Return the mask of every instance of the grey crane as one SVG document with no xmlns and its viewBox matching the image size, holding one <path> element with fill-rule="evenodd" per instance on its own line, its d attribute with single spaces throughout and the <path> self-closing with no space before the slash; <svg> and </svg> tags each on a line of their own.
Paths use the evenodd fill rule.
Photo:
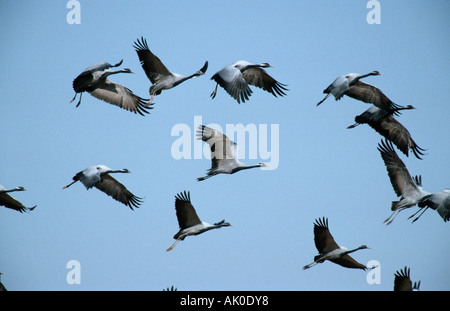
<svg viewBox="0 0 450 311">
<path fill-rule="evenodd" d="M 216 175 L 219 174 L 233 174 L 239 171 L 254 168 L 268 166 L 264 163 L 259 163 L 255 165 L 246 165 L 237 159 L 237 144 L 229 139 L 228 137 L 219 131 L 203 125 L 199 125 L 196 135 L 197 138 L 202 140 L 209 145 L 211 152 L 211 167 L 207 172 L 206 176 L 197 178 L 197 181 L 201 181 Z"/>
<path fill-rule="evenodd" d="M 450 201 L 449 197 L 450 190 L 446 189 L 439 192 L 433 193 L 426 191 L 422 188 L 422 180 L 420 174 L 413 179 L 404 163 L 398 156 L 393 147 L 392 142 L 385 140 L 378 145 L 378 149 L 385 164 L 391 184 L 395 192 L 400 199 L 392 202 L 391 209 L 394 212 L 384 222 L 389 225 L 398 214 L 402 210 L 418 205 L 420 209 L 408 218 L 409 219 L 415 216 L 419 211 L 423 212 L 412 221 L 414 222 L 429 208 L 435 209 L 445 222 L 450 219 Z"/>
<path fill-rule="evenodd" d="M 371 103 L 381 109 L 386 110 L 396 115 L 398 114 L 398 110 L 402 108 L 402 106 L 396 104 L 389 99 L 379 88 L 361 81 L 364 77 L 382 75 L 377 71 L 373 71 L 366 74 L 349 73 L 349 74 L 340 76 L 322 92 L 327 95 L 316 105 L 318 106 L 326 100 L 330 95 L 334 96 L 336 100 L 340 100 L 345 95 L 360 101 L 367 103 Z"/>
<path fill-rule="evenodd" d="M 338 245 L 335 241 L 329 230 L 327 218 L 323 217 L 322 219 L 316 219 L 314 226 L 314 241 L 319 254 L 314 257 L 314 262 L 307 265 L 303 266 L 303 271 L 319 263 L 323 263 L 326 259 L 334 263 L 347 268 L 361 269 L 363 270 L 376 268 L 374 267 L 368 267 L 358 262 L 349 255 L 351 253 L 363 249 L 370 249 L 365 244 L 353 249 L 347 249 Z"/>
<path fill-rule="evenodd" d="M 129 69 L 113 70 L 110 68 L 119 67 L 123 61 L 122 59 L 119 63 L 112 65 L 106 62 L 101 62 L 88 67 L 79 75 L 73 80 L 73 88 L 76 94 L 70 102 L 73 102 L 80 93 L 80 97 L 76 107 L 80 106 L 83 92 L 88 92 L 94 97 L 133 113 L 137 113 L 144 116 L 144 113 L 149 114 L 148 110 L 154 108 L 145 106 L 147 100 L 135 95 L 130 89 L 120 84 L 109 81 L 108 76 L 120 73 L 134 73 Z"/>
<path fill-rule="evenodd" d="M 79 180 L 86 188 L 88 190 L 95 187 L 109 196 L 133 210 L 133 207 L 138 208 L 142 203 L 142 198 L 138 197 L 133 194 L 122 184 L 110 175 L 114 173 L 132 173 L 127 169 L 114 170 L 104 165 L 98 165 L 94 166 L 91 166 L 82 171 L 78 172 L 73 178 L 73 181 L 69 184 L 63 187 L 64 190 Z"/>
<path fill-rule="evenodd" d="M 240 60 L 222 68 L 210 78 L 216 82 L 216 86 L 214 90 L 211 94 L 212 99 L 214 99 L 217 93 L 217 88 L 219 84 L 226 92 L 239 103 L 247 101 L 253 92 L 248 85 L 253 85 L 262 89 L 270 93 L 274 96 L 285 96 L 287 90 L 286 85 L 277 81 L 266 72 L 263 68 L 273 67 L 269 63 L 254 64 L 244 60 Z"/>
<path fill-rule="evenodd" d="M 384 221 L 387 225 L 391 223 L 399 212 L 416 205 L 420 201 L 431 195 L 432 194 L 422 189 L 421 182 L 421 177 L 417 175 L 415 179 L 413 179 L 410 174 L 404 163 L 398 156 L 391 141 L 386 140 L 382 140 L 380 145 L 378 143 L 378 150 L 385 164 L 391 184 L 395 192 L 400 199 L 400 200 L 392 202 L 391 209 L 394 212 Z"/>
<path fill-rule="evenodd" d="M 188 236 L 198 235 L 210 230 L 230 226 L 232 225 L 224 220 L 211 225 L 207 222 L 201 221 L 194 208 L 191 202 L 190 196 L 190 192 L 183 191 L 185 193 L 178 193 L 175 197 L 175 204 L 176 214 L 178 221 L 180 230 L 173 237 L 176 241 L 165 251 L 170 251 L 175 247 L 177 243 L 183 240 Z"/>
<path fill-rule="evenodd" d="M 33 210 L 36 206 L 36 205 L 32 207 L 26 207 L 20 202 L 16 199 L 7 193 L 18 191 L 26 191 L 26 189 L 25 188 L 21 186 L 10 189 L 5 188 L 4 186 L 0 185 L 0 205 L 1 205 L 19 212 L 28 212 Z"/>
<path fill-rule="evenodd" d="M 367 124 L 381 135 L 394 143 L 400 151 L 401 151 L 408 157 L 410 149 L 418 159 L 422 159 L 425 150 L 417 145 L 404 125 L 394 118 L 391 112 L 379 108 L 373 105 L 371 107 L 361 114 L 355 117 L 355 121 L 356 123 L 347 127 L 348 129 L 353 128 L 361 124 Z M 399 109 L 415 109 L 415 107 L 409 105 Z"/>
<path fill-rule="evenodd" d="M 412 283 L 411 279 L 410 278 L 410 268 L 409 268 L 405 266 L 402 270 L 396 271 L 394 281 L 394 291 L 418 291 L 420 288 L 420 281 Z"/>
<path fill-rule="evenodd" d="M 150 51 L 146 40 L 142 36 L 141 39 L 137 39 L 134 44 L 135 49 L 143 69 L 146 75 L 152 84 L 149 89 L 150 97 L 148 104 L 149 106 L 151 104 L 155 96 L 161 94 L 162 91 L 170 89 L 188 80 L 205 74 L 208 67 L 208 62 L 207 60 L 201 69 L 190 75 L 186 76 L 176 73 L 170 71 L 157 56 Z"/>
</svg>

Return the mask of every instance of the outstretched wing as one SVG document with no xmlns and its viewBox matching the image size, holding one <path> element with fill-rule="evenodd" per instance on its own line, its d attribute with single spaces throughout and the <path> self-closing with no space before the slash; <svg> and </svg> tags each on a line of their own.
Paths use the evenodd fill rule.
<svg viewBox="0 0 450 311">
<path fill-rule="evenodd" d="M 367 268 L 366 266 L 360 263 L 351 257 L 351 256 L 347 254 L 337 259 L 328 259 L 332 262 L 344 267 L 348 268 L 352 268 L 366 270 Z"/>
<path fill-rule="evenodd" d="M 211 79 L 215 81 L 232 97 L 239 103 L 249 99 L 251 95 L 252 91 L 249 86 L 247 82 L 239 69 L 236 68 L 232 65 L 230 65 L 225 67 L 221 70 L 212 76 Z M 215 93 L 213 92 L 214 96 L 213 97 L 214 99 Z"/>
<path fill-rule="evenodd" d="M 242 73 L 243 77 L 247 82 L 249 84 L 253 85 L 262 89 L 270 93 L 276 97 L 279 96 L 284 96 L 287 94 L 283 91 L 287 91 L 286 85 L 281 83 L 277 81 L 266 72 L 263 68 L 257 67 L 250 67 Z"/>
<path fill-rule="evenodd" d="M 88 89 L 87 91 L 96 98 L 131 112 L 138 113 L 143 116 L 145 113 L 149 113 L 148 109 L 153 109 L 153 107 L 147 105 L 148 100 L 142 98 L 136 95 L 129 89 L 119 84 L 111 82 L 107 78 L 98 82 L 93 90 Z"/>
<path fill-rule="evenodd" d="M 410 279 L 410 269 L 405 266 L 403 270 L 398 271 L 395 273 L 394 286 L 394 291 L 412 291 L 412 282 Z"/>
<path fill-rule="evenodd" d="M 29 207 L 25 207 L 23 204 L 13 197 L 6 193 L 0 193 L 0 205 L 4 206 L 11 209 L 21 212 L 28 212 L 34 209 L 37 206 Z"/>
<path fill-rule="evenodd" d="M 378 149 L 384 162 L 393 188 L 397 196 L 406 196 L 420 191 L 409 173 L 408 170 L 403 162 L 398 156 L 393 147 L 392 142 L 385 140 L 378 145 Z"/>
<path fill-rule="evenodd" d="M 100 182 L 95 184 L 96 188 L 110 196 L 114 199 L 120 202 L 129 207 L 133 210 L 133 207 L 139 208 L 142 203 L 142 198 L 140 198 L 131 193 L 126 187 L 114 178 L 109 175 L 110 174 L 102 175 Z"/>
<path fill-rule="evenodd" d="M 317 249 L 320 254 L 326 253 L 338 248 L 340 247 L 335 241 L 329 230 L 328 223 L 328 219 L 324 217 L 321 219 L 316 219 L 316 222 L 314 224 L 314 241 Z"/>
<path fill-rule="evenodd" d="M 196 212 L 190 200 L 190 192 L 183 191 L 185 193 L 180 193 L 175 196 L 175 205 L 176 213 L 180 229 L 188 228 L 201 223 L 201 221 Z"/>
<path fill-rule="evenodd" d="M 236 143 L 230 140 L 227 136 L 223 134 L 219 131 L 203 125 L 199 125 L 196 135 L 198 139 L 200 139 L 207 143 L 210 147 L 211 153 L 211 158 L 213 161 L 218 160 L 234 160 L 236 155 Z"/>
<path fill-rule="evenodd" d="M 360 81 L 358 81 L 349 87 L 349 89 L 344 93 L 348 96 L 366 103 L 371 103 L 376 106 L 383 110 L 395 112 L 400 106 L 391 101 L 381 90 L 374 86 Z"/>
<path fill-rule="evenodd" d="M 363 113 L 355 118 L 356 123 L 367 124 L 381 135 L 394 143 L 400 151 L 402 151 L 407 157 L 409 154 L 410 149 L 418 159 L 422 159 L 421 156 L 424 155 L 423 151 L 426 151 L 418 146 L 412 138 L 408 130 L 388 112 L 377 107 L 373 106 Z"/>
<path fill-rule="evenodd" d="M 158 57 L 149 50 L 147 42 L 142 36 L 141 39 L 136 40 L 133 47 L 135 48 L 143 69 L 149 80 L 154 84 L 158 83 L 162 77 L 172 75 L 172 74 Z"/>
</svg>

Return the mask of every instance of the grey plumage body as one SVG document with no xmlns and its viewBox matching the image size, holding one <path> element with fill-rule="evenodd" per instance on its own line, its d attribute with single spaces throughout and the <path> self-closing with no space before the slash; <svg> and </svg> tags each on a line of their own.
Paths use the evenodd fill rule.
<svg viewBox="0 0 450 311">
<path fill-rule="evenodd" d="M 371 107 L 361 114 L 355 117 L 355 124 L 349 126 L 346 128 L 353 128 L 361 124 L 367 124 L 381 135 L 395 144 L 399 150 L 403 152 L 408 157 L 410 149 L 419 160 L 424 154 L 424 149 L 418 146 L 411 136 L 411 135 L 404 125 L 399 122 L 393 115 L 393 113 L 379 108 L 373 105 Z M 402 108 L 400 110 L 409 109 L 415 109 L 415 107 L 409 105 Z"/>
<path fill-rule="evenodd" d="M 131 90 L 124 86 L 113 82 L 107 78 L 111 75 L 121 73 L 133 73 L 130 69 L 112 70 L 111 68 L 120 66 L 123 61 L 122 59 L 119 63 L 112 65 L 106 62 L 102 62 L 88 67 L 79 75 L 73 80 L 73 88 L 75 92 L 75 97 L 70 101 L 73 102 L 76 98 L 77 94 L 81 94 L 76 107 L 80 105 L 83 92 L 88 92 L 94 97 L 101 100 L 128 111 L 144 116 L 144 113 L 148 114 L 151 107 L 145 106 L 147 100 L 135 95 Z"/>
<path fill-rule="evenodd" d="M 229 139 L 227 136 L 218 131 L 204 125 L 200 125 L 196 134 L 197 138 L 202 140 L 209 145 L 211 152 L 211 167 L 207 172 L 206 176 L 197 178 L 197 181 L 201 181 L 216 175 L 219 174 L 233 174 L 242 170 L 267 166 L 263 163 L 259 163 L 254 165 L 246 165 L 237 159 L 236 148 L 237 148 L 237 144 Z"/>
<path fill-rule="evenodd" d="M 405 209 L 418 205 L 419 207 L 424 209 L 420 210 L 409 217 L 410 219 L 420 211 L 423 213 L 416 217 L 413 221 L 415 221 L 429 208 L 435 209 L 445 222 L 450 219 L 450 200 L 448 197 L 450 190 L 443 190 L 442 192 L 432 193 L 427 191 L 422 188 L 422 180 L 420 175 L 416 176 L 412 178 L 405 164 L 398 156 L 393 147 L 392 142 L 385 140 L 378 145 L 378 149 L 384 162 L 393 188 L 399 199 L 398 201 L 393 201 L 391 207 L 392 213 L 390 217 L 385 220 L 385 224 L 390 224 L 394 219 L 398 213 Z"/>
<path fill-rule="evenodd" d="M 231 226 L 231 224 L 223 220 L 212 225 L 206 222 L 200 220 L 191 202 L 190 196 L 190 192 L 183 191 L 185 193 L 180 193 L 175 196 L 175 206 L 177 218 L 180 230 L 172 237 L 176 240 L 172 246 L 167 249 L 168 252 L 173 249 L 178 242 L 184 240 L 186 236 L 191 236 L 198 235 L 210 230 L 217 229 L 223 227 Z"/>
<path fill-rule="evenodd" d="M 151 52 L 145 39 L 142 36 L 141 39 L 137 39 L 134 44 L 135 49 L 143 69 L 146 75 L 152 84 L 149 89 L 150 98 L 149 103 L 150 105 L 155 96 L 161 94 L 162 91 L 171 89 L 188 80 L 205 74 L 208 67 L 208 61 L 206 61 L 202 68 L 191 75 L 185 76 L 177 73 L 171 72 L 157 56 Z"/>
<path fill-rule="evenodd" d="M 4 186 L 0 185 L 0 205 L 4 206 L 7 208 L 18 211 L 21 213 L 26 212 L 32 211 L 36 206 L 36 205 L 32 207 L 27 207 L 25 206 L 19 201 L 10 195 L 9 194 L 9 193 L 19 191 L 26 191 L 26 189 L 25 188 L 21 186 L 10 189 L 5 188 Z"/>
<path fill-rule="evenodd" d="M 242 60 L 226 66 L 212 76 L 210 79 L 216 81 L 216 86 L 214 90 L 211 94 L 212 99 L 216 97 L 218 84 L 219 85 L 226 90 L 225 91 L 239 103 L 249 100 L 249 98 L 253 92 L 248 85 L 253 85 L 262 89 L 270 93 L 274 96 L 285 96 L 287 90 L 286 85 L 277 81 L 266 72 L 263 68 L 272 67 L 269 63 L 254 64 Z"/>
<path fill-rule="evenodd" d="M 347 249 L 338 245 L 335 241 L 329 230 L 328 221 L 325 217 L 322 219 L 316 219 L 314 226 L 314 241 L 319 254 L 314 257 L 314 262 L 307 265 L 303 266 L 303 270 L 308 269 L 317 264 L 322 263 L 327 260 L 347 268 L 361 269 L 363 270 L 372 269 L 358 262 L 349 255 L 351 253 L 363 249 L 369 248 L 365 244 L 353 249 Z"/>
<path fill-rule="evenodd" d="M 99 165 L 95 166 L 91 166 L 82 171 L 78 172 L 73 178 L 73 181 L 69 184 L 63 187 L 64 190 L 78 181 L 80 181 L 89 191 L 93 186 L 119 202 L 127 206 L 132 210 L 139 207 L 142 203 L 142 198 L 138 197 L 133 194 L 122 184 L 110 175 L 114 173 L 131 173 L 128 169 L 113 170 L 105 165 Z"/>
<path fill-rule="evenodd" d="M 394 103 L 378 88 L 374 86 L 361 81 L 364 77 L 382 75 L 377 71 L 372 71 L 371 73 L 365 74 L 350 73 L 339 77 L 322 92 L 327 95 L 316 105 L 318 106 L 326 100 L 329 96 L 333 95 L 337 101 L 339 100 L 345 95 L 365 103 L 370 103 L 382 109 L 394 114 L 398 114 L 397 111 L 403 107 Z"/>
</svg>

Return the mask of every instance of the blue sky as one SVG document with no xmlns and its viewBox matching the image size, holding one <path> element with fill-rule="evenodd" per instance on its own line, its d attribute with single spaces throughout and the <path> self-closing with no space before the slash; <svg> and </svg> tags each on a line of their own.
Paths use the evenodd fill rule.
<svg viewBox="0 0 450 311">
<path fill-rule="evenodd" d="M 350 130 L 346 129 L 369 105 L 345 97 L 337 102 L 330 98 L 317 108 L 322 92 L 337 76 L 351 72 L 365 73 L 378 69 L 383 75 L 364 80 L 377 86 L 398 105 L 414 105 L 418 110 L 404 112 L 398 120 L 407 127 L 417 144 L 428 151 L 423 160 L 399 154 L 412 175 L 421 174 L 424 188 L 431 192 L 450 187 L 448 161 L 450 154 L 448 139 L 450 107 L 449 98 L 449 1 L 381 1 L 381 24 L 367 24 L 367 1 L 158 1 L 81 1 L 81 24 L 67 24 L 67 1 L 44 1 L 31 4 L 26 1 L 1 1 L 0 6 L 0 35 L 2 60 L 0 122 L 2 128 L 1 185 L 10 188 L 21 185 L 29 190 L 13 195 L 27 206 L 38 205 L 33 212 L 24 215 L 4 208 L 0 209 L 0 270 L 3 284 L 10 290 L 161 290 L 173 285 L 180 290 L 393 290 L 394 272 L 408 265 L 413 280 L 421 280 L 421 290 L 450 290 L 450 271 L 446 268 L 450 253 L 448 240 L 450 228 L 435 211 L 427 211 L 414 225 L 406 218 L 417 209 L 404 210 L 389 227 L 382 223 L 390 214 L 390 202 L 397 199 L 377 148 L 381 137 L 366 125 Z M 229 176 L 217 176 L 202 182 L 195 181 L 211 166 L 208 158 L 175 160 L 170 151 L 176 138 L 170 134 L 178 124 L 185 124 L 194 132 L 196 115 L 206 124 L 232 124 L 279 125 L 279 164 L 276 170 L 249 170 Z M 72 80 L 88 66 L 101 61 L 115 63 L 123 59 L 122 68 L 129 68 L 137 74 L 110 77 L 147 99 L 150 84 L 131 45 L 143 35 L 152 49 L 174 73 L 191 74 L 209 60 L 207 75 L 186 82 L 156 97 L 151 115 L 141 117 L 85 95 L 79 108 L 72 104 Z M 266 70 L 290 89 L 285 97 L 277 98 L 255 87 L 249 102 L 238 104 L 220 88 L 214 101 L 209 96 L 216 84 L 209 78 L 224 66 L 241 59 L 257 63 L 268 62 L 275 67 Z M 365 243 L 372 249 L 357 251 L 353 257 L 364 264 L 373 259 L 379 262 L 380 283 L 369 285 L 366 279 L 367 272 L 348 269 L 326 262 L 304 271 L 300 267 L 311 262 L 316 252 L 313 240 L 313 220 L 326 216 L 336 242 L 351 249 Z M 116 169 L 127 168 L 134 173 L 115 175 L 132 193 L 145 198 L 142 207 L 133 211 L 95 189 L 87 191 L 80 183 L 62 191 L 77 172 L 97 163 Z M 191 199 L 201 219 L 211 223 L 224 219 L 235 225 L 184 239 L 172 252 L 165 252 L 178 228 L 174 206 L 174 195 L 185 190 L 191 191 Z M 70 260 L 80 262 L 81 283 L 70 285 L 66 280 Z M 265 159 L 243 159 L 247 163 L 258 163 Z"/>
</svg>

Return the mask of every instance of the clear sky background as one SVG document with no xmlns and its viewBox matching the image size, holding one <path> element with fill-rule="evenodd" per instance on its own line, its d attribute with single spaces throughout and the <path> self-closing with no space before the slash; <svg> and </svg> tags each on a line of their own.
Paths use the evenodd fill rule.
<svg viewBox="0 0 450 311">
<path fill-rule="evenodd" d="M 413 281 L 421 280 L 421 290 L 449 290 L 450 225 L 431 209 L 413 224 L 407 219 L 417 208 L 402 212 L 389 227 L 382 223 L 391 213 L 390 202 L 397 199 L 376 146 L 382 137 L 366 125 L 349 130 L 345 128 L 370 105 L 346 97 L 337 102 L 332 97 L 316 108 L 324 90 L 337 76 L 351 72 L 366 73 L 376 69 L 384 75 L 364 79 L 380 88 L 397 104 L 415 106 L 418 110 L 406 111 L 397 119 L 408 128 L 417 144 L 428 151 L 423 160 L 397 152 L 413 175 L 421 174 L 424 188 L 432 193 L 450 186 L 449 99 L 450 1 L 381 1 L 381 24 L 367 24 L 367 0 L 333 1 L 85 1 L 81 0 L 81 24 L 67 24 L 67 1 L 16 1 L 0 1 L 1 87 L 0 121 L 2 154 L 0 162 L 1 184 L 8 188 L 23 186 L 29 190 L 12 194 L 27 206 L 37 205 L 35 210 L 25 215 L 5 208 L 0 208 L 0 270 L 3 284 L 10 290 L 161 290 L 173 285 L 180 290 L 352 290 L 372 291 L 393 290 L 394 272 L 408 265 Z M 194 116 L 200 116 L 205 124 L 232 124 L 279 125 L 279 164 L 276 170 L 255 169 L 196 182 L 210 166 L 209 159 L 174 159 L 170 148 L 178 137 L 171 136 L 172 127 L 185 123 L 194 132 Z M 144 117 L 123 110 L 84 94 L 81 106 L 72 103 L 72 80 L 88 66 L 104 60 L 113 64 L 123 59 L 122 68 L 129 68 L 137 74 L 112 75 L 111 80 L 123 84 L 146 99 L 150 84 L 141 67 L 132 43 L 143 35 L 151 48 L 174 73 L 191 74 L 209 60 L 207 75 L 186 82 L 156 97 L 153 111 Z M 216 84 L 209 78 L 224 66 L 241 59 L 256 63 L 268 62 L 275 67 L 266 70 L 277 80 L 288 85 L 287 97 L 277 98 L 256 88 L 249 101 L 239 105 L 220 87 L 214 101 L 209 96 Z M 365 264 L 372 260 L 379 261 L 380 284 L 368 284 L 365 271 L 346 269 L 327 261 L 304 272 L 300 267 L 311 262 L 317 253 L 313 239 L 313 220 L 328 216 L 331 232 L 338 243 L 351 249 L 365 243 L 372 249 L 355 252 L 352 257 Z M 88 192 L 80 182 L 62 191 L 76 173 L 98 163 L 116 169 L 127 168 L 134 173 L 114 176 L 136 195 L 144 198 L 144 205 L 133 211 L 94 188 Z M 212 223 L 225 219 L 235 225 L 184 239 L 172 252 L 166 252 L 178 230 L 173 197 L 183 190 L 191 191 L 191 200 L 202 220 Z M 66 283 L 68 261 L 77 260 L 81 266 L 81 285 Z M 258 155 L 258 159 L 242 159 L 249 164 L 267 161 Z"/>
</svg>

